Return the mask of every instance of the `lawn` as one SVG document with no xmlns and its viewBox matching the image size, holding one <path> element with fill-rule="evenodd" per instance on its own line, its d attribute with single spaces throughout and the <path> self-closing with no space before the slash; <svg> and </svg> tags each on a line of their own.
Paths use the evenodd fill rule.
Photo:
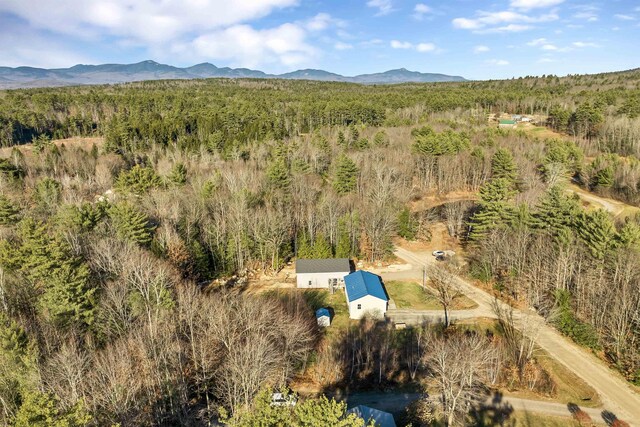
<svg viewBox="0 0 640 427">
<path fill-rule="evenodd" d="M 522 411 L 515 411 L 510 417 L 508 422 L 505 425 L 516 427 L 574 427 L 572 426 L 579 427 L 580 423 L 568 417 L 559 417 L 534 413 Z"/>
<path fill-rule="evenodd" d="M 421 285 L 414 281 L 389 281 L 384 283 L 390 298 L 394 301 L 398 309 L 431 310 L 441 310 L 442 306 L 435 295 L 433 290 L 429 288 L 423 289 Z M 462 294 L 454 300 L 452 308 L 456 310 L 461 309 L 471 309 L 477 306 L 474 302 Z"/>
<path fill-rule="evenodd" d="M 438 301 L 436 297 L 427 289 L 423 289 L 418 283 L 411 281 L 387 281 L 385 285 L 390 298 L 394 301 L 398 309 L 434 310 L 438 310 L 442 309 L 442 305 Z"/>
</svg>

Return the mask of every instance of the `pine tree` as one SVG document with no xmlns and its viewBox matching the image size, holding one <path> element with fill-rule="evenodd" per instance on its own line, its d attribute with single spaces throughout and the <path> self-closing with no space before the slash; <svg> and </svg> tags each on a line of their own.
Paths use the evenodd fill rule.
<svg viewBox="0 0 640 427">
<path fill-rule="evenodd" d="M 337 140 L 337 144 L 342 147 L 346 147 L 347 144 L 345 136 L 342 130 L 340 130 L 338 131 Z"/>
<path fill-rule="evenodd" d="M 176 163 L 173 167 L 170 174 L 168 178 L 170 182 L 176 185 L 184 185 L 187 181 L 187 170 L 186 166 L 182 163 Z"/>
<path fill-rule="evenodd" d="M 615 227 L 613 221 L 608 213 L 601 209 L 590 212 L 582 212 L 578 219 L 578 234 L 589 249 L 592 256 L 597 259 L 604 259 L 605 255 L 612 249 L 616 233 Z"/>
<path fill-rule="evenodd" d="M 574 228 L 576 220 L 582 210 L 578 200 L 565 194 L 562 187 L 558 186 L 553 186 L 540 199 L 533 214 L 533 226 L 539 229 L 548 231 L 552 235 L 558 237 L 567 233 L 571 234 Z"/>
<path fill-rule="evenodd" d="M 355 191 L 357 186 L 357 180 L 359 171 L 355 163 L 350 158 L 343 154 L 338 160 L 333 185 L 337 193 L 343 195 Z"/>
<path fill-rule="evenodd" d="M 414 240 L 416 235 L 417 229 L 417 222 L 412 214 L 409 209 L 405 207 L 400 212 L 398 216 L 398 235 L 403 238 L 409 240 Z"/>
<path fill-rule="evenodd" d="M 514 207 L 510 204 L 509 199 L 515 194 L 511 189 L 511 184 L 506 178 L 493 179 L 481 187 L 480 192 L 479 210 L 474 214 L 470 224 L 472 228 L 469 238 L 472 240 L 480 240 L 485 237 L 488 232 L 497 227 L 509 225 L 513 221 Z"/>
<path fill-rule="evenodd" d="M 17 240 L 7 245 L 4 241 L 0 249 L 0 264 L 6 269 L 13 272 L 20 272 L 33 286 L 35 291 L 39 294 L 38 305 L 45 317 L 62 327 L 72 324 L 91 324 L 95 305 L 94 296 L 95 290 L 90 284 L 88 266 L 75 256 L 67 243 L 61 238 L 49 235 L 45 225 L 26 218 L 19 226 Z"/>
<path fill-rule="evenodd" d="M 140 211 L 128 202 L 123 202 L 112 206 L 109 210 L 109 215 L 119 238 L 131 242 L 146 246 L 152 241 L 152 234 L 155 227 L 150 224 L 150 221 L 146 214 Z"/>
<path fill-rule="evenodd" d="M 68 409 L 64 410 L 60 407 L 60 403 L 53 393 L 44 393 L 37 391 L 32 391 L 25 393 L 22 404 L 15 416 L 13 427 L 82 427 L 90 423 L 92 419 L 91 415 L 87 412 L 82 401 L 77 403 Z"/>
<path fill-rule="evenodd" d="M 627 219 L 620 229 L 616 237 L 617 245 L 623 248 L 640 250 L 640 225 L 634 221 Z"/>
<path fill-rule="evenodd" d="M 500 147 L 494 154 L 491 160 L 492 176 L 495 178 L 503 178 L 513 183 L 517 179 L 518 171 L 511 152 Z"/>
<path fill-rule="evenodd" d="M 350 127 L 350 138 L 349 145 L 356 145 L 360 137 L 360 134 L 357 128 L 353 123 Z"/>
<path fill-rule="evenodd" d="M 387 147 L 389 144 L 389 139 L 385 131 L 381 130 L 376 133 L 374 137 L 374 145 L 377 147 Z"/>
<path fill-rule="evenodd" d="M 274 187 L 282 190 L 286 190 L 290 187 L 291 181 L 291 177 L 289 168 L 285 158 L 282 156 L 278 156 L 269 166 L 267 170 L 267 174 L 270 184 Z"/>
<path fill-rule="evenodd" d="M 17 223 L 19 216 L 19 209 L 13 205 L 13 203 L 4 195 L 0 195 L 0 225 L 11 225 Z"/>
<path fill-rule="evenodd" d="M 336 258 L 351 258 L 352 252 L 351 237 L 345 219 L 341 218 L 338 224 L 338 236 L 336 248 Z"/>
<path fill-rule="evenodd" d="M 313 258 L 320 259 L 333 258 L 332 248 L 330 243 L 323 233 L 319 232 L 316 236 L 313 247 Z"/>
<path fill-rule="evenodd" d="M 310 259 L 314 257 L 314 251 L 309 239 L 307 233 L 303 232 L 298 234 L 297 245 L 296 249 L 298 254 L 296 255 L 298 259 Z"/>
<path fill-rule="evenodd" d="M 152 167 L 144 167 L 140 165 L 136 165 L 129 170 L 120 173 L 115 183 L 115 188 L 124 192 L 130 192 L 136 194 L 143 194 L 149 189 L 160 186 L 162 182 L 161 178 L 156 173 Z"/>
</svg>

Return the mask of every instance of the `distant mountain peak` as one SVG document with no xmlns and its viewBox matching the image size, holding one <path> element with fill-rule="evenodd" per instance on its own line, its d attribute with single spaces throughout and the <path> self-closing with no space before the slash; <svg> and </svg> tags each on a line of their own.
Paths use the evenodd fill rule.
<svg viewBox="0 0 640 427">
<path fill-rule="evenodd" d="M 390 70 L 384 72 L 351 76 L 345 76 L 324 70 L 308 68 L 278 75 L 268 74 L 261 71 L 244 68 L 217 67 L 209 62 L 205 62 L 184 68 L 159 63 L 153 60 L 145 60 L 132 64 L 103 64 L 95 65 L 79 64 L 63 69 L 44 69 L 29 67 L 0 67 L 0 89 L 97 84 L 109 84 L 149 80 L 174 79 L 217 78 L 272 78 L 346 82 L 366 84 L 393 84 L 411 82 L 430 82 L 465 81 L 463 77 L 413 71 L 402 68 Z"/>
</svg>

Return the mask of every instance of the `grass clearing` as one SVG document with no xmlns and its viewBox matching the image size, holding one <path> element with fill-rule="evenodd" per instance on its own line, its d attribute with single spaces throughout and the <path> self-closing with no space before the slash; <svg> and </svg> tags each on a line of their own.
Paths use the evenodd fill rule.
<svg viewBox="0 0 640 427">
<path fill-rule="evenodd" d="M 427 289 L 423 289 L 421 285 L 416 282 L 410 281 L 389 281 L 384 284 L 391 299 L 393 299 L 398 309 L 434 310 L 438 310 L 442 309 L 442 305 L 438 301 L 435 295 Z"/>
<path fill-rule="evenodd" d="M 516 411 L 509 417 L 509 421 L 505 425 L 516 427 L 579 427 L 582 425 L 577 421 L 567 417 L 560 417 L 522 411 Z M 602 424 L 593 424 L 597 426 Z"/>
<path fill-rule="evenodd" d="M 563 365 L 552 358 L 545 352 L 537 347 L 535 354 L 535 359 L 541 366 L 551 377 L 556 387 L 555 392 L 553 396 L 544 396 L 527 390 L 509 391 L 509 394 L 519 397 L 534 399 L 541 399 L 563 403 L 574 403 L 581 407 L 601 407 L 602 403 L 598 394 L 593 388 L 572 372 Z"/>
<path fill-rule="evenodd" d="M 421 285 L 415 281 L 389 281 L 384 283 L 390 298 L 394 301 L 398 309 L 431 310 L 441 310 L 442 306 L 438 300 L 433 290 L 429 288 L 423 289 Z M 452 309 L 456 310 L 477 308 L 477 304 L 462 294 L 454 300 Z"/>
</svg>

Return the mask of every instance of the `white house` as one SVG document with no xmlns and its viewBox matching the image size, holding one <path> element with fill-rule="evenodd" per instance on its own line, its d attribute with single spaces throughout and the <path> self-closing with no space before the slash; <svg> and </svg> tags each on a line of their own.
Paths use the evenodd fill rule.
<svg viewBox="0 0 640 427">
<path fill-rule="evenodd" d="M 369 425 L 369 422 L 373 421 L 377 427 L 396 427 L 396 424 L 392 414 L 387 412 L 382 411 L 377 409 L 362 405 L 360 405 L 346 411 L 349 414 L 356 414 L 357 417 L 362 419 L 365 421 L 365 425 Z"/>
<path fill-rule="evenodd" d="M 382 318 L 387 311 L 389 298 L 380 277 L 370 272 L 359 270 L 344 277 L 346 299 L 348 304 L 350 317 L 352 319 L 360 319 L 366 314 L 379 318 Z"/>
<path fill-rule="evenodd" d="M 331 313 L 329 309 L 327 308 L 321 308 L 317 310 L 316 311 L 316 317 L 318 326 L 325 327 L 326 327 L 330 326 L 331 322 Z"/>
<path fill-rule="evenodd" d="M 344 277 L 352 271 L 350 259 L 344 258 L 338 258 L 336 259 L 298 259 L 296 262 L 296 271 L 297 287 L 305 289 L 314 288 L 321 288 L 330 289 L 344 286 Z"/>
</svg>

